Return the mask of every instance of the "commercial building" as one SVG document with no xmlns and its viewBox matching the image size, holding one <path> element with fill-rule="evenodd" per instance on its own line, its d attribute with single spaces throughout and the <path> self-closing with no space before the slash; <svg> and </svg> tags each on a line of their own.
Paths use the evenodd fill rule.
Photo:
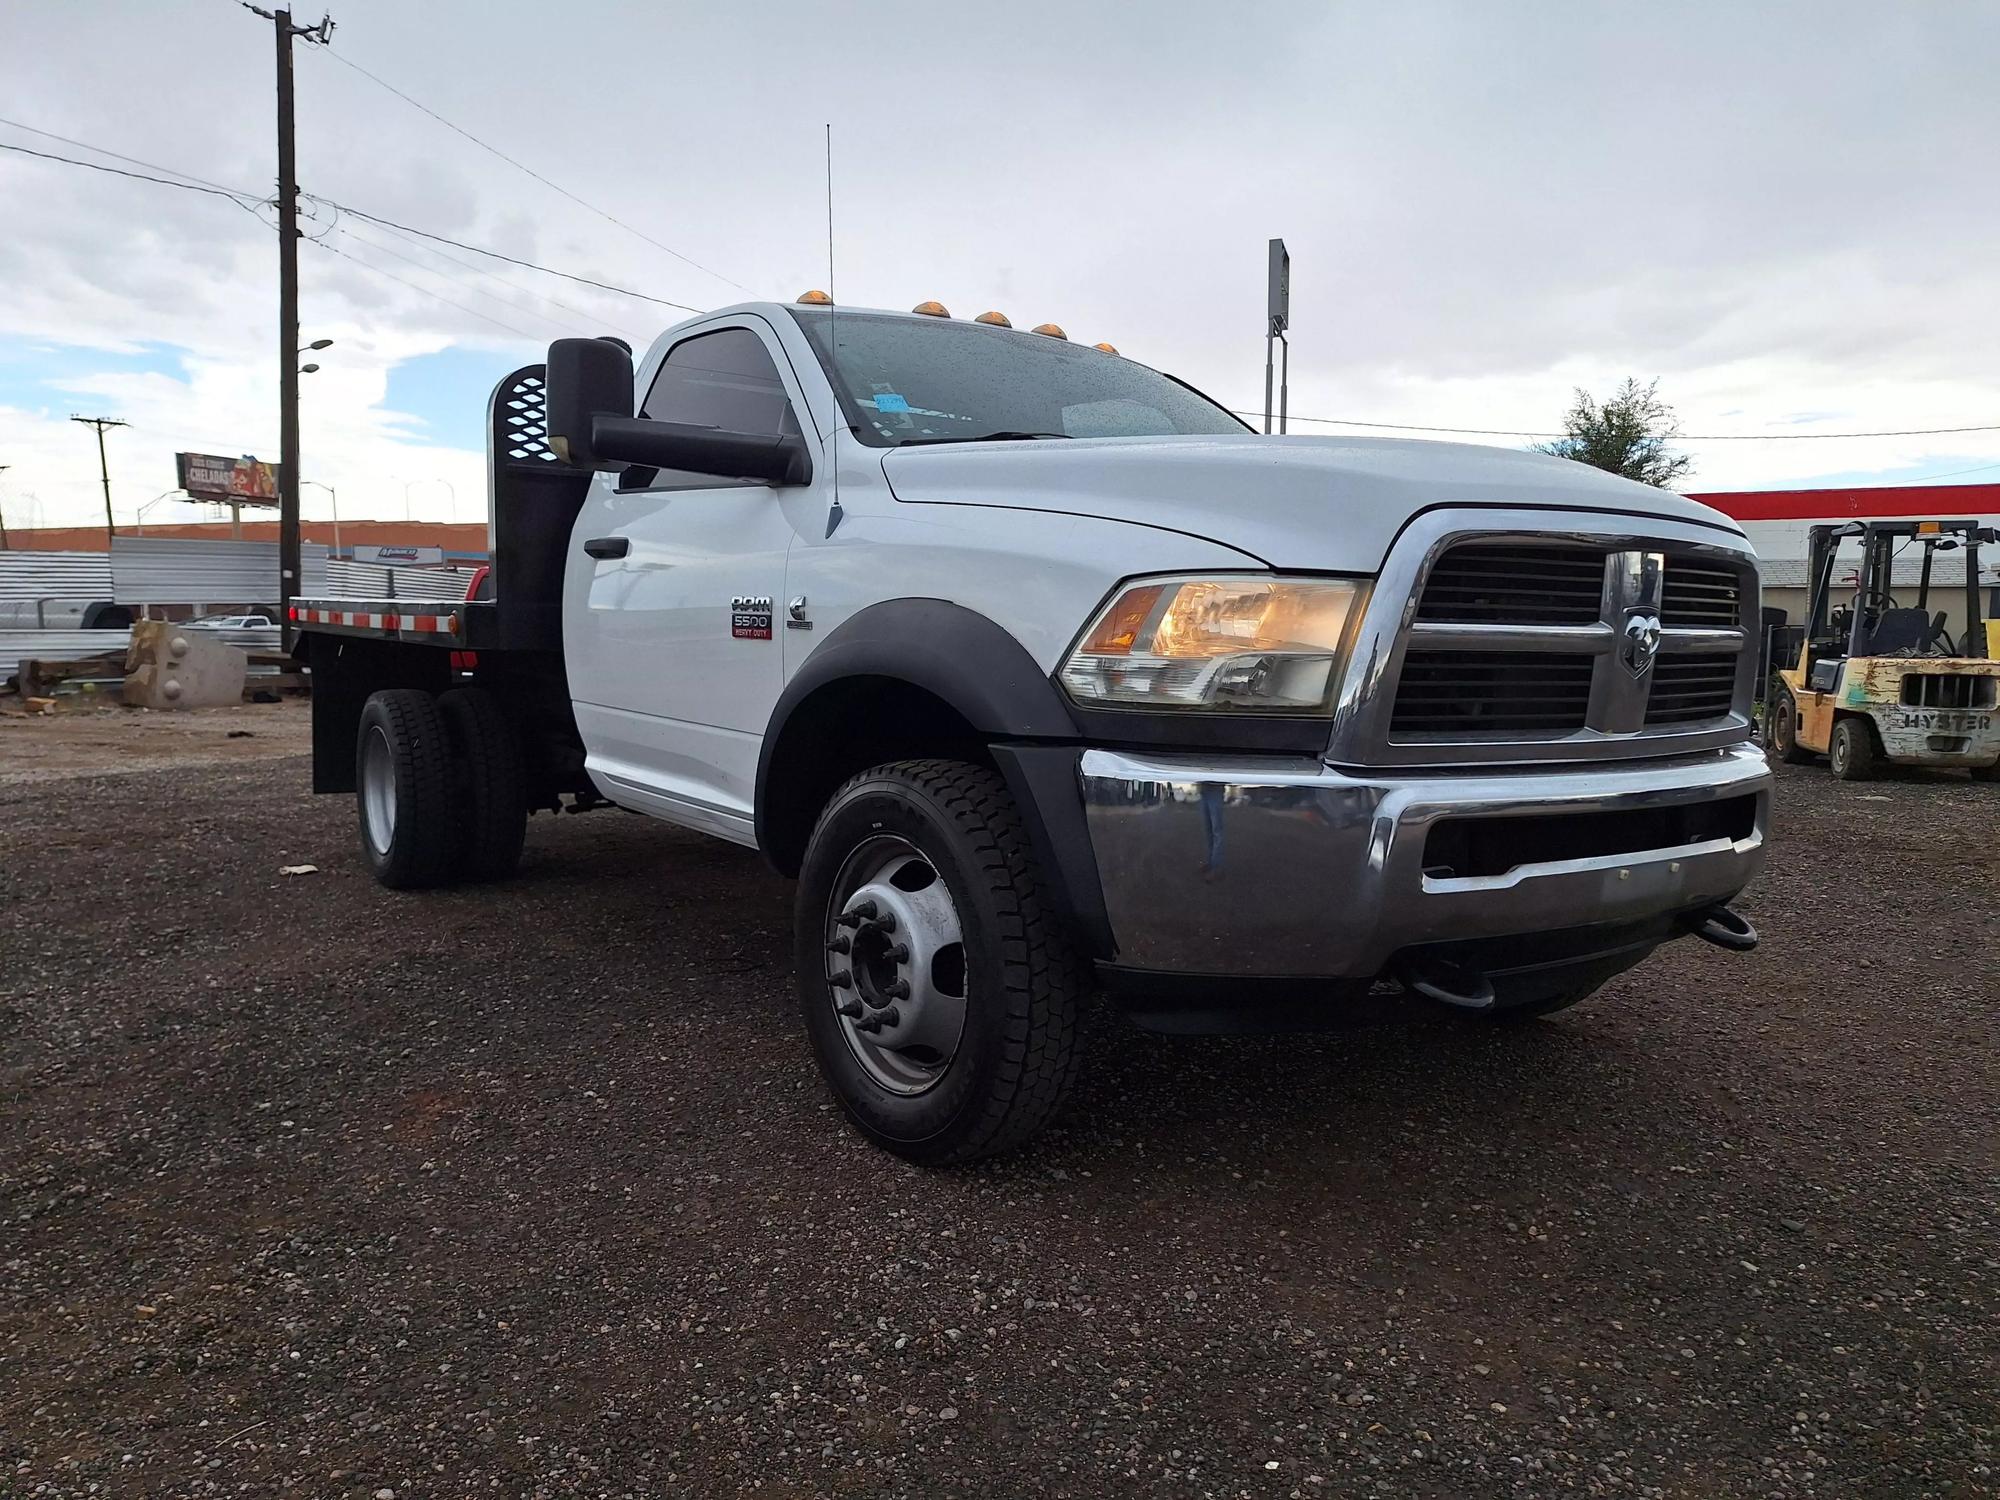
<svg viewBox="0 0 2000 1500">
<path fill-rule="evenodd" d="M 1689 497 L 1715 508 L 1741 522 L 1760 556 L 1765 607 L 1785 610 L 1788 624 L 1803 624 L 1808 605 L 1807 538 L 1811 525 L 1863 520 L 1972 518 L 2000 529 L 2000 483 L 1855 488 L 1745 491 L 1694 494 Z M 1945 610 L 1954 631 L 1963 631 L 1964 553 L 1940 553 L 1933 564 L 1931 608 Z M 2000 613 L 2000 546 L 1983 549 L 1980 582 L 1987 619 Z M 1910 590 L 1912 603 L 1921 564 L 1920 549 L 1913 548 L 1894 568 L 1892 584 Z"/>
</svg>

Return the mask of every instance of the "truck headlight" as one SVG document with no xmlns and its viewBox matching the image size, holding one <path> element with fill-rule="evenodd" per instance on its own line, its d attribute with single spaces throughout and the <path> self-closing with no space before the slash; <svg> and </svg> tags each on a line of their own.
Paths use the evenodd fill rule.
<svg viewBox="0 0 2000 1500">
<path fill-rule="evenodd" d="M 1350 623 L 1358 613 L 1365 585 L 1351 580 L 1228 576 L 1139 581 L 1125 587 L 1100 611 L 1061 666 L 1059 679 L 1080 705 L 1299 714 L 1322 710 L 1331 699 Z"/>
</svg>

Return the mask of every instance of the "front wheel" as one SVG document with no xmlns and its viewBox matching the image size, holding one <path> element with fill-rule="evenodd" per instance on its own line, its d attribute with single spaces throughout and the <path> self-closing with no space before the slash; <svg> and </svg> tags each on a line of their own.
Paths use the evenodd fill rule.
<svg viewBox="0 0 2000 1500">
<path fill-rule="evenodd" d="M 1002 780 L 991 770 L 960 762 L 921 759 L 878 766 L 853 778 L 836 793 L 822 814 L 803 859 L 796 913 L 797 980 L 805 1025 L 822 1073 L 853 1124 L 873 1143 L 918 1164 L 946 1166 L 1019 1147 L 1048 1124 L 1068 1091 L 1077 1059 L 1076 1022 L 1085 983 L 1082 966 L 1045 894 L 1018 812 Z"/>
<path fill-rule="evenodd" d="M 1870 779 L 1874 775 L 1876 759 L 1875 744 L 1867 721 L 1846 717 L 1835 724 L 1829 749 L 1829 758 L 1833 775 L 1838 779 L 1854 781 Z"/>
<path fill-rule="evenodd" d="M 1778 695 L 1772 709 L 1771 744 L 1779 760 L 1788 764 L 1804 764 L 1812 759 L 1812 754 L 1799 746 L 1797 736 L 1797 706 L 1791 695 L 1787 692 Z"/>
</svg>

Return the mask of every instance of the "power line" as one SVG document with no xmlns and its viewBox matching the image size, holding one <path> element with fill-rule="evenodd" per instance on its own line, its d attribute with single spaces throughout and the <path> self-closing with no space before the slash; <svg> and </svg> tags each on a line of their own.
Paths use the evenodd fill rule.
<svg viewBox="0 0 2000 1500">
<path fill-rule="evenodd" d="M 239 193 L 233 190 L 199 184 L 194 181 L 178 181 L 131 171 L 37 150 L 16 144 L 0 142 L 0 149 L 50 161 L 73 165 L 104 173 L 223 198 L 247 206 L 266 201 L 254 195 Z"/>
<path fill-rule="evenodd" d="M 530 342 L 540 342 L 539 337 L 465 305 L 366 260 L 335 244 L 317 241 L 312 241 L 320 248 L 348 260 L 390 280 L 472 316 L 479 318 Z"/>
<path fill-rule="evenodd" d="M 374 250 L 388 255 L 428 275 L 441 277 L 449 282 L 451 278 L 435 266 L 419 260 L 398 250 L 392 246 L 359 234 L 351 227 L 341 226 L 336 232 Z M 579 329 L 527 305 L 504 298 L 478 287 L 466 287 L 467 291 L 517 311 L 539 319 L 567 334 L 580 333 Z M 325 239 L 316 239 L 315 243 L 325 243 Z"/>
<path fill-rule="evenodd" d="M 691 313 L 700 313 L 706 310 L 687 304 L 650 295 L 591 278 L 546 267 L 529 261 L 381 217 L 326 197 L 301 193 L 310 201 L 324 203 L 341 211 L 382 226 L 484 256 L 598 289 Z"/>
<path fill-rule="evenodd" d="M 740 290 L 748 290 L 738 282 L 705 266 L 581 197 L 481 139 L 363 67 L 330 48 L 324 49 L 326 55 L 368 79 L 438 123 L 564 197 L 689 266 Z"/>
<path fill-rule="evenodd" d="M 691 313 L 702 313 L 705 309 L 560 270 L 378 216 L 331 199 L 301 192 L 300 196 L 391 229 L 611 293 Z M 269 203 L 268 197 L 209 184 L 183 173 L 174 173 L 180 180 L 135 172 L 0 141 L 0 149 L 33 157 L 164 186 L 220 197 L 248 208 Z M 127 161 L 135 160 L 86 143 L 74 142 L 79 148 Z M 157 167 L 156 172 L 174 172 L 171 168 Z M 33 127 L 15 126 L 32 132 Z M 15 124 L 2 119 L 0 124 Z"/>
<path fill-rule="evenodd" d="M 414 247 L 426 249 L 440 259 L 492 282 L 591 322 L 600 322 L 598 315 L 579 308 L 502 276 L 494 271 L 431 246 L 420 246 L 415 238 L 396 230 L 387 230 L 389 234 Z"/>
<path fill-rule="evenodd" d="M 1923 483 L 1968 474 L 1985 472 L 2000 468 L 2000 463 L 1995 463 L 1941 473 L 1922 476 L 1909 480 L 1896 481 L 1901 484 Z"/>
<path fill-rule="evenodd" d="M 1858 432 L 1712 435 L 1674 434 L 1669 441 L 1689 442 L 1820 440 L 1942 435 L 2000 431 L 2000 424 L 1970 426 Z M 1369 427 L 1408 431 L 1550 439 L 1566 436 L 1563 432 L 1472 428 L 1301 416 L 1294 414 L 1291 419 L 1319 424 Z M 1230 409 L 1233 414 L 1246 417 L 1261 416 L 1261 412 Z"/>
<path fill-rule="evenodd" d="M 196 177 L 0 117 L 1 124 L 164 173 L 172 173 L 172 178 L 150 175 L 0 141 L 1 150 L 135 180 L 223 198 L 256 215 L 255 208 L 269 202 L 265 197 L 221 186 Z M 550 267 L 375 215 L 329 198 L 303 193 L 299 196 L 405 235 L 410 235 L 610 293 L 698 314 L 705 309 Z M 1673 441 L 1690 442 L 1828 440 L 1951 435 L 2000 431 L 2000 423 L 1936 428 L 1823 433 L 1675 435 Z M 1476 428 L 1315 417 L 1294 414 L 1291 419 L 1322 425 L 1366 427 L 1399 431 L 1546 439 L 1564 436 L 1561 432 Z M 524 337 L 533 336 L 441 297 L 437 298 Z M 396 280 L 403 280 L 350 254 L 349 259 Z M 1939 478 L 2000 467 L 1992 465 L 1927 477 Z M 1262 413 L 1232 408 L 1235 415 L 1253 417 Z M 568 306 L 550 298 L 552 305 Z M 588 317 L 575 308 L 566 309 Z"/>
<path fill-rule="evenodd" d="M 6 118 L 0 118 L 0 124 L 75 148 L 85 150 L 155 172 L 162 172 L 184 181 L 235 197 L 256 201 L 259 195 L 228 188 L 208 180 L 115 152 Z M 69 158 L 51 157 L 55 160 L 69 161 Z M 73 164 L 89 166 L 94 165 L 86 162 Z"/>
</svg>

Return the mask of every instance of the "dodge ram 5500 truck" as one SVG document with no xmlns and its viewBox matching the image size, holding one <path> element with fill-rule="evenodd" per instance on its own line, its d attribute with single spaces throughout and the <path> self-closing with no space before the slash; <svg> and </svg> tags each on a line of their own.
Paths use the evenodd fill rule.
<svg viewBox="0 0 2000 1500">
<path fill-rule="evenodd" d="M 1366 1003 L 1438 1006 L 1498 1020 L 1568 1007 L 1678 935 L 1746 949 L 1757 935 L 1728 905 L 1762 864 L 1770 780 L 1748 734 L 1760 594 L 1752 551 L 1733 522 L 1687 499 L 1534 453 L 1418 441 L 1260 436 L 1190 386 L 1112 351 L 984 320 L 836 308 L 815 297 L 731 307 L 672 328 L 639 363 L 614 339 L 567 339 L 499 385 L 490 404 L 492 596 L 456 605 L 299 598 L 289 612 L 314 678 L 314 790 L 357 793 L 361 847 L 378 880 L 399 888 L 502 876 L 516 865 L 528 810 L 615 805 L 754 848 L 796 885 L 796 970 L 803 1020 L 825 1080 L 865 1137 L 918 1163 L 959 1162 L 1024 1142 L 1051 1118 L 1074 1071 L 1078 1006 L 1101 989 L 1149 1025 L 1192 1031 L 1331 1022 Z"/>
</svg>

